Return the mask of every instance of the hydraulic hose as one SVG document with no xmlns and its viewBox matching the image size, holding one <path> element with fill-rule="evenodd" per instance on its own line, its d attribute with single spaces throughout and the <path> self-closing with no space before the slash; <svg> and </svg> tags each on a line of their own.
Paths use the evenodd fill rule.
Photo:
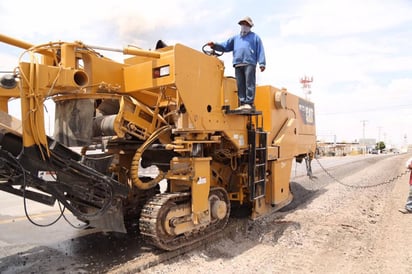
<svg viewBox="0 0 412 274">
<path fill-rule="evenodd" d="M 160 169 L 158 175 L 150 181 L 146 182 L 142 182 L 139 178 L 138 173 L 140 161 L 142 155 L 147 148 L 161 135 L 167 131 L 171 129 L 171 126 L 167 125 L 160 128 L 153 132 L 149 138 L 138 148 L 133 158 L 131 165 L 131 177 L 133 184 L 137 187 L 142 190 L 147 190 L 152 188 L 156 186 L 160 181 L 164 179 L 164 174 Z"/>
</svg>

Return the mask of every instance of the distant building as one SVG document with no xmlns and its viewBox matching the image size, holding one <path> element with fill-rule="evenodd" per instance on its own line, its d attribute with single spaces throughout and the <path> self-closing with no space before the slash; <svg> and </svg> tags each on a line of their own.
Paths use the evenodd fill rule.
<svg viewBox="0 0 412 274">
<path fill-rule="evenodd" d="M 376 139 L 363 139 L 362 142 L 347 142 L 327 142 L 317 141 L 317 154 L 320 156 L 336 156 L 357 155 L 367 153 L 369 153 L 375 148 L 376 144 Z"/>
</svg>

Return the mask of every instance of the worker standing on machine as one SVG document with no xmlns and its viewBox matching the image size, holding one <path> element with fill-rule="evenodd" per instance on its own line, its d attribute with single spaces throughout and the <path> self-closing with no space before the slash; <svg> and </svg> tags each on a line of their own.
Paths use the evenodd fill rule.
<svg viewBox="0 0 412 274">
<path fill-rule="evenodd" d="M 227 52 L 233 51 L 233 65 L 235 69 L 235 74 L 237 81 L 238 95 L 240 106 L 235 110 L 251 110 L 255 108 L 254 103 L 256 84 L 256 67 L 258 62 L 261 73 L 265 70 L 266 63 L 263 43 L 258 35 L 251 31 L 251 29 L 254 25 L 252 20 L 250 17 L 246 17 L 237 22 L 241 27 L 241 33 L 230 38 L 225 42 L 221 43 L 210 42 L 206 43 L 213 49 L 218 51 Z"/>
</svg>

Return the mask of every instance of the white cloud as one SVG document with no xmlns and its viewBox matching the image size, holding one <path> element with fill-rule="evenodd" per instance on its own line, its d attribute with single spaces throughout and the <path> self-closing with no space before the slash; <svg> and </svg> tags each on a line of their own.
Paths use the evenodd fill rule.
<svg viewBox="0 0 412 274">
<path fill-rule="evenodd" d="M 279 20 L 280 28 L 280 36 L 268 41 L 274 50 L 269 53 L 268 79 L 281 79 L 282 86 L 293 87 L 292 91 L 302 96 L 297 79 L 305 75 L 314 76 L 311 99 L 315 102 L 317 117 L 317 126 L 319 133 L 331 136 L 336 135 L 338 140 L 354 140 L 362 137 L 362 130 L 361 120 L 368 120 L 366 137 L 377 137 L 378 126 L 385 131 L 388 140 L 401 142 L 404 135 L 412 136 L 412 131 L 403 118 L 411 115 L 404 103 L 412 102 L 412 61 L 410 31 L 412 8 L 411 3 L 406 1 L 308 1 L 289 9 L 290 13 L 279 14 L 271 18 L 272 22 Z"/>
<path fill-rule="evenodd" d="M 361 1 L 353 0 L 341 1 L 321 0 L 319 1 L 309 1 L 300 6 L 296 7 L 296 12 L 287 20 L 281 24 L 282 35 L 286 36 L 291 35 L 303 35 L 332 36 L 336 37 L 344 35 L 355 34 L 359 34 L 372 31 L 384 30 L 409 21 L 412 8 L 410 4 L 406 1 L 390 1 L 368 0 Z"/>
</svg>

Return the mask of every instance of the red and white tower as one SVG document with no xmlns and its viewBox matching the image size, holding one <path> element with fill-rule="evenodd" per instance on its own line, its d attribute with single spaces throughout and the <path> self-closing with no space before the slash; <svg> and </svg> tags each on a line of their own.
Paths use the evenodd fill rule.
<svg viewBox="0 0 412 274">
<path fill-rule="evenodd" d="M 313 81 L 313 76 L 309 77 L 305 75 L 304 77 L 300 79 L 300 83 L 302 84 L 302 88 L 303 92 L 305 95 L 305 99 L 308 100 L 308 96 L 312 93 L 311 90 L 311 84 Z"/>
</svg>

